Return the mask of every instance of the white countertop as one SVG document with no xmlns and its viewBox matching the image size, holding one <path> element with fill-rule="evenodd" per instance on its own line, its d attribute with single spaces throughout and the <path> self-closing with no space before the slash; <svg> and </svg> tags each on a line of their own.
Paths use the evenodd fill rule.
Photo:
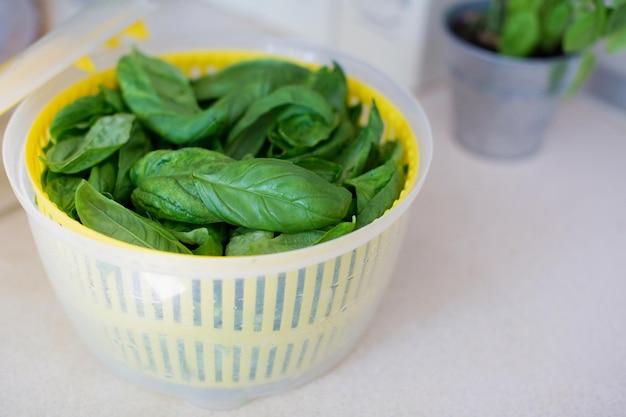
<svg viewBox="0 0 626 417">
<path fill-rule="evenodd" d="M 452 137 L 449 94 L 445 80 L 418 95 L 433 126 L 435 154 L 431 172 L 411 211 L 412 216 L 400 262 L 377 315 L 361 343 L 333 370 L 307 385 L 274 396 L 262 398 L 231 412 L 210 412 L 130 384 L 101 365 L 79 341 L 52 292 L 34 248 L 25 213 L 17 205 L 0 175 L 0 350 L 0 417 L 45 416 L 134 416 L 226 416 L 230 417 L 287 416 L 442 416 L 564 416 L 626 416 L 626 116 L 583 96 L 563 106 L 539 154 L 525 160 L 500 162 L 481 159 L 460 148 Z"/>
</svg>

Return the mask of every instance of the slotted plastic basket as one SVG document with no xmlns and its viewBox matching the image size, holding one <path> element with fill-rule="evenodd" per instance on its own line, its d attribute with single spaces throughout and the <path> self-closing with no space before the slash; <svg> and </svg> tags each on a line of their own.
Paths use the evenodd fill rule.
<svg viewBox="0 0 626 417">
<path fill-rule="evenodd" d="M 51 282 L 66 312 L 90 350 L 113 370 L 142 385 L 182 397 L 205 408 L 220 409 L 236 407 L 253 398 L 304 383 L 328 370 L 346 355 L 362 335 L 376 311 L 393 272 L 401 249 L 410 207 L 423 184 L 432 156 L 431 132 L 425 114 L 409 92 L 371 67 L 340 53 L 297 41 L 228 35 L 203 39 L 160 39 L 155 36 L 139 45 L 145 53 L 165 57 L 193 77 L 243 59 L 269 54 L 314 66 L 339 62 L 349 77 L 351 96 L 368 104 L 374 97 L 386 125 L 386 137 L 400 139 L 405 147 L 408 172 L 406 187 L 393 208 L 375 222 L 344 237 L 314 247 L 279 254 L 232 258 L 197 257 L 152 251 L 123 243 L 90 231 L 58 210 L 43 193 L 38 179 L 43 169 L 39 157 L 48 138 L 47 129 L 56 111 L 80 96 L 95 93 L 99 84 L 116 85 L 113 68 L 119 57 L 128 51 L 128 45 L 99 53 L 92 58 L 102 72 L 90 75 L 73 68 L 65 70 L 22 103 L 11 118 L 4 141 L 4 159 L 10 182 L 28 217 L 37 248 Z"/>
</svg>

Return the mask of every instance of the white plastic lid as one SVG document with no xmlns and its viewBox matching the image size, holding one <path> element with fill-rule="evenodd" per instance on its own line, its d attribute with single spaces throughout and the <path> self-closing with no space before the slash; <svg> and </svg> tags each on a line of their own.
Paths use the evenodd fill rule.
<svg viewBox="0 0 626 417">
<path fill-rule="evenodd" d="M 70 19 L 41 38 L 20 54 L 11 60 L 0 73 L 0 116 L 46 82 L 119 33 L 157 6 L 159 0 L 101 0 L 86 7 Z"/>
</svg>

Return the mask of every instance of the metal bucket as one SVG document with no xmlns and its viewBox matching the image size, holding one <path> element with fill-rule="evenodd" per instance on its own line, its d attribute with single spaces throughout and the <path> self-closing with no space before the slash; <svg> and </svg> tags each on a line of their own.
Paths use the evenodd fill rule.
<svg viewBox="0 0 626 417">
<path fill-rule="evenodd" d="M 470 10 L 479 11 L 484 10 L 489 6 L 487 1 L 466 2 L 451 7 L 444 17 L 444 29 L 447 40 L 447 58 L 453 97 L 453 114 L 455 135 L 459 142 L 467 148 L 481 155 L 499 158 L 517 158 L 533 154 L 540 148 L 546 130 L 554 116 L 575 73 L 579 56 L 564 56 L 552 58 L 528 58 L 522 59 L 503 56 L 476 46 L 461 39 L 452 31 L 451 24 L 462 14 Z"/>
</svg>

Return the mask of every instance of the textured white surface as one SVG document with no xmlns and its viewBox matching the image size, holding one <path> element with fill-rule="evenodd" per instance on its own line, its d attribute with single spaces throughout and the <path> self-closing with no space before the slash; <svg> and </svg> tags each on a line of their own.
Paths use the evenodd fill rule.
<svg viewBox="0 0 626 417">
<path fill-rule="evenodd" d="M 8 416 L 190 416 L 379 416 L 620 416 L 626 413 L 626 256 L 626 175 L 624 130 L 626 121 L 582 97 L 564 106 L 538 155 L 522 161 L 504 163 L 479 159 L 458 147 L 451 136 L 448 94 L 444 83 L 420 97 L 433 123 L 436 151 L 432 172 L 413 209 L 412 220 L 397 272 L 376 318 L 360 345 L 341 364 L 320 379 L 292 391 L 258 400 L 231 412 L 212 413 L 192 407 L 179 400 L 144 390 L 116 377 L 98 363 L 81 345 L 53 296 L 35 252 L 24 214 L 19 210 L 1 217 L 0 284 L 0 375 L 0 417 Z"/>
<path fill-rule="evenodd" d="M 443 82 L 419 95 L 430 118 L 435 138 L 435 157 L 430 175 L 412 210 L 412 217 L 397 272 L 374 322 L 358 347 L 336 369 L 307 385 L 272 397 L 261 399 L 232 412 L 212 413 L 127 383 L 99 364 L 80 343 L 56 301 L 39 262 L 23 211 L 14 210 L 0 219 L 0 417 L 223 416 L 233 417 L 284 416 L 386 416 L 577 417 L 626 415 L 626 163 L 626 116 L 581 97 L 563 107 L 539 154 L 521 161 L 498 162 L 481 159 L 462 150 L 453 139 L 447 87 Z"/>
</svg>

